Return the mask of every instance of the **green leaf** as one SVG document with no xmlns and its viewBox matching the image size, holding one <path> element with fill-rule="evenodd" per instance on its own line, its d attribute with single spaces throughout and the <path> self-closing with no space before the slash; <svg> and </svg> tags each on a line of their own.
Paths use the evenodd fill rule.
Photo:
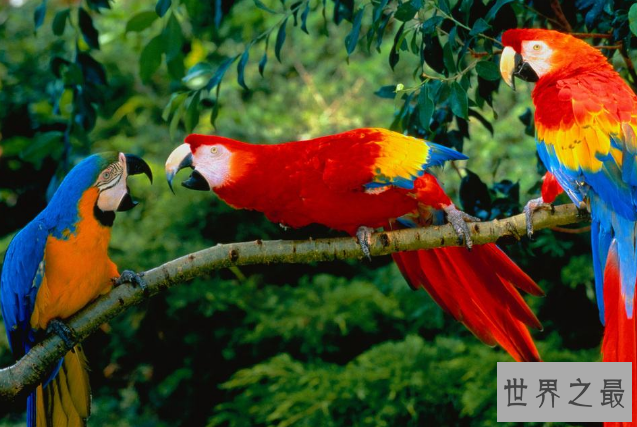
<svg viewBox="0 0 637 427">
<path fill-rule="evenodd" d="M 171 13 L 165 28 L 163 31 L 163 36 L 165 45 L 165 49 L 167 61 L 171 60 L 182 53 L 183 38 L 181 26 L 174 13 Z"/>
<path fill-rule="evenodd" d="M 184 56 L 181 52 L 172 58 L 166 58 L 166 63 L 168 71 L 171 77 L 177 80 L 184 78 L 185 71 L 184 60 Z"/>
<path fill-rule="evenodd" d="M 488 11 L 484 18 L 485 22 L 490 22 L 496 15 L 502 6 L 512 2 L 514 0 L 497 0 L 497 1 L 493 7 Z"/>
<path fill-rule="evenodd" d="M 46 10 L 47 0 L 43 0 L 41 4 L 34 10 L 34 20 L 35 30 L 39 29 L 42 25 L 44 21 L 46 13 Z"/>
<path fill-rule="evenodd" d="M 213 127 L 217 127 L 215 123 L 219 113 L 219 102 L 220 88 L 221 84 L 219 83 L 217 86 L 216 92 L 216 96 L 213 107 L 210 119 L 210 122 Z"/>
<path fill-rule="evenodd" d="M 68 8 L 57 12 L 53 20 L 52 25 L 52 30 L 55 36 L 59 36 L 63 34 L 66 26 L 66 22 L 69 18 L 71 10 Z"/>
<path fill-rule="evenodd" d="M 438 6 L 442 12 L 443 10 L 443 12 L 448 15 L 452 15 L 452 14 L 448 0 L 437 0 Z"/>
<path fill-rule="evenodd" d="M 125 32 L 140 32 L 147 28 L 151 26 L 158 16 L 156 12 L 152 11 L 144 11 L 135 15 L 127 22 Z"/>
<path fill-rule="evenodd" d="M 345 39 L 345 45 L 348 56 L 355 50 L 359 37 L 364 9 L 362 6 L 357 12 L 353 20 L 353 24 L 352 29 Z"/>
<path fill-rule="evenodd" d="M 217 69 L 215 73 L 209 81 L 206 87 L 209 91 L 213 89 L 219 85 L 225 73 L 230 66 L 239 56 L 234 56 L 236 57 L 229 58 L 222 62 L 218 69 Z"/>
<path fill-rule="evenodd" d="M 261 77 L 263 77 L 265 68 L 268 60 L 268 54 L 267 54 L 269 43 L 269 35 L 265 43 L 264 53 L 259 62 L 258 67 Z"/>
<path fill-rule="evenodd" d="M 184 121 L 185 128 L 187 133 L 191 133 L 194 128 L 195 128 L 199 121 L 199 102 L 201 91 L 196 91 L 186 102 L 187 106 Z"/>
<path fill-rule="evenodd" d="M 162 113 L 162 119 L 166 121 L 185 100 L 187 96 L 186 92 L 177 93 L 173 93 L 168 103 L 164 109 Z"/>
<path fill-rule="evenodd" d="M 310 10 L 310 3 L 311 2 L 307 1 L 306 6 L 301 16 L 301 28 L 305 33 L 309 35 L 309 32 L 307 28 L 307 20 Z"/>
<path fill-rule="evenodd" d="M 631 6 L 628 13 L 628 17 L 629 25 L 630 29 L 633 34 L 633 35 L 637 36 L 637 3 Z"/>
<path fill-rule="evenodd" d="M 500 79 L 500 73 L 497 65 L 491 61 L 487 60 L 488 61 L 481 61 L 476 64 L 476 70 L 479 76 L 487 80 L 496 81 Z"/>
<path fill-rule="evenodd" d="M 397 9 L 394 15 L 394 18 L 399 21 L 404 22 L 409 21 L 415 18 L 416 13 L 423 7 L 422 0 L 412 0 L 407 2 L 402 3 Z"/>
<path fill-rule="evenodd" d="M 82 33 L 84 39 L 90 48 L 99 49 L 98 33 L 93 24 L 93 20 L 87 11 L 83 8 L 79 8 L 78 10 L 79 26 Z"/>
<path fill-rule="evenodd" d="M 143 82 L 147 82 L 159 67 L 161 64 L 161 58 L 164 51 L 164 40 L 162 36 L 158 35 L 149 41 L 143 50 L 140 57 L 140 76 Z"/>
<path fill-rule="evenodd" d="M 237 65 L 237 80 L 240 86 L 242 86 L 245 90 L 249 90 L 245 82 L 245 68 L 248 62 L 249 58 L 249 50 L 251 46 L 250 44 L 242 54 L 240 59 Z"/>
<path fill-rule="evenodd" d="M 286 25 L 289 18 L 286 18 L 281 25 L 278 31 L 276 40 L 275 45 L 275 55 L 278 61 L 281 62 L 280 54 L 281 50 L 286 38 Z"/>
<path fill-rule="evenodd" d="M 424 85 L 421 89 L 418 98 L 418 117 L 421 125 L 425 130 L 429 130 L 430 123 L 432 118 L 435 106 L 429 95 L 429 89 L 427 85 Z"/>
<path fill-rule="evenodd" d="M 159 17 L 163 17 L 166 13 L 170 7 L 172 2 L 171 0 L 158 0 L 155 9 L 156 12 Z"/>
<path fill-rule="evenodd" d="M 172 117 L 169 127 L 169 134 L 171 138 L 173 138 L 176 132 L 179 122 L 185 111 L 186 107 L 186 102 L 183 102 L 177 106 L 175 111 Z"/>
<path fill-rule="evenodd" d="M 470 38 L 484 32 L 490 28 L 490 26 L 486 21 L 481 18 L 478 18 L 475 22 L 469 34 Z"/>
<path fill-rule="evenodd" d="M 213 72 L 213 70 L 209 63 L 200 62 L 189 69 L 186 75 L 182 80 L 185 84 L 197 78 L 204 77 L 207 79 L 209 79 Z"/>
<path fill-rule="evenodd" d="M 269 13 L 273 14 L 277 14 L 280 13 L 272 9 L 267 6 L 260 0 L 253 0 L 257 8 L 261 9 Z"/>
<path fill-rule="evenodd" d="M 450 87 L 450 97 L 449 99 L 452 112 L 457 116 L 466 119 L 468 118 L 468 100 L 467 93 L 458 82 L 453 82 Z"/>
<path fill-rule="evenodd" d="M 443 48 L 443 60 L 445 67 L 450 74 L 455 74 L 457 71 L 453 54 L 453 51 L 451 46 L 451 42 L 447 42 Z"/>
<path fill-rule="evenodd" d="M 399 42 L 401 41 L 405 26 L 405 23 L 403 23 L 395 35 L 394 42 L 391 49 L 389 56 L 389 62 L 390 66 L 394 71 L 394 68 L 397 64 L 399 60 L 399 55 L 398 51 L 399 47 Z"/>
<path fill-rule="evenodd" d="M 375 92 L 373 93 L 377 96 L 381 98 L 390 99 L 394 99 L 396 96 L 396 85 L 388 85 L 380 88 Z"/>
</svg>

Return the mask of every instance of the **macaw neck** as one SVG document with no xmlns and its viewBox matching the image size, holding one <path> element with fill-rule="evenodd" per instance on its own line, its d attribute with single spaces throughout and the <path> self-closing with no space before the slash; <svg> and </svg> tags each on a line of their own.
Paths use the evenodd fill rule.
<svg viewBox="0 0 637 427">
<path fill-rule="evenodd" d="M 51 235 L 59 239 L 67 239 L 72 235 L 78 234 L 78 226 L 82 222 L 82 229 L 89 229 L 96 233 L 107 235 L 107 240 L 110 240 L 110 225 L 112 225 L 115 214 L 111 212 L 103 212 L 97 208 L 97 199 L 99 195 L 99 190 L 95 187 L 90 187 L 81 194 L 78 201 L 74 203 L 70 200 L 65 200 L 58 196 L 59 190 L 56 194 L 49 205 L 43 210 L 39 217 L 43 222 L 51 226 Z"/>
<path fill-rule="evenodd" d="M 264 211 L 275 201 L 279 199 L 283 190 L 280 182 L 289 182 L 295 178 L 289 176 L 291 163 L 298 162 L 301 154 L 297 151 L 291 154 L 289 147 L 295 143 L 286 143 L 282 144 L 264 145 L 243 144 L 238 148 L 233 147 L 233 156 L 230 176 L 225 184 L 212 190 L 223 200 L 231 206 L 238 209 L 250 209 Z M 286 153 L 295 155 L 286 157 Z"/>
</svg>

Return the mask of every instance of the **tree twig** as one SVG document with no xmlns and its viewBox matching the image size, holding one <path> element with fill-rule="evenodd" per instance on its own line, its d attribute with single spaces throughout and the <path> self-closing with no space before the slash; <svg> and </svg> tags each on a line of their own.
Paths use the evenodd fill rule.
<svg viewBox="0 0 637 427">
<path fill-rule="evenodd" d="M 135 305 L 175 285 L 210 273 L 215 270 L 241 265 L 281 263 L 308 263 L 356 258 L 362 258 L 363 254 L 355 238 L 345 237 L 302 241 L 259 241 L 218 245 L 176 259 L 142 273 L 146 285 L 145 290 L 130 284 L 124 284 L 115 288 L 108 294 L 97 299 L 67 321 L 67 325 L 74 330 L 80 342 L 104 324 L 131 306 Z M 0 370 L 0 401 L 11 401 L 30 392 L 44 379 L 48 371 L 69 350 L 59 336 L 51 335 L 35 346 L 21 359 L 11 366 Z M 386 255 L 394 252 L 450 246 L 460 246 L 457 236 L 451 225 L 446 225 L 375 233 L 372 237 L 370 251 L 373 256 Z M 523 214 L 509 218 L 482 223 L 471 223 L 470 227 L 474 244 L 483 244 L 493 242 L 505 242 L 512 239 L 518 240 L 526 234 L 526 222 Z M 589 220 L 588 213 L 579 211 L 573 204 L 557 206 L 555 212 L 539 211 L 533 216 L 534 230 L 576 223 Z"/>
</svg>

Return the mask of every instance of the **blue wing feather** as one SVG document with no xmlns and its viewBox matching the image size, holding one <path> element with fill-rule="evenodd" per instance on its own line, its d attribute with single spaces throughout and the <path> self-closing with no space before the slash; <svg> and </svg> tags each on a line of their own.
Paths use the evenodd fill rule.
<svg viewBox="0 0 637 427">
<path fill-rule="evenodd" d="M 20 357 L 28 351 L 34 343 L 35 339 L 30 326 L 30 320 L 34 307 L 35 299 L 44 275 L 44 253 L 49 231 L 43 222 L 34 220 L 18 233 L 11 242 L 5 256 L 0 281 L 0 294 L 3 316 L 12 351 L 16 358 Z"/>
</svg>

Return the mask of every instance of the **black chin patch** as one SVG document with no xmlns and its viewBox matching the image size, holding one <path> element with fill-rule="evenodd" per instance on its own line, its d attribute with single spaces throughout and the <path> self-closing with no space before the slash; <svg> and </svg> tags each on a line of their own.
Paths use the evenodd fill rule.
<svg viewBox="0 0 637 427">
<path fill-rule="evenodd" d="M 537 74 L 533 69 L 529 63 L 522 61 L 518 65 L 513 73 L 514 76 L 519 78 L 522 80 L 529 82 L 536 82 L 540 79 Z"/>
<path fill-rule="evenodd" d="M 111 211 L 103 212 L 96 204 L 94 207 L 94 215 L 97 220 L 102 226 L 109 227 L 113 225 L 115 217 L 115 213 Z"/>
</svg>

